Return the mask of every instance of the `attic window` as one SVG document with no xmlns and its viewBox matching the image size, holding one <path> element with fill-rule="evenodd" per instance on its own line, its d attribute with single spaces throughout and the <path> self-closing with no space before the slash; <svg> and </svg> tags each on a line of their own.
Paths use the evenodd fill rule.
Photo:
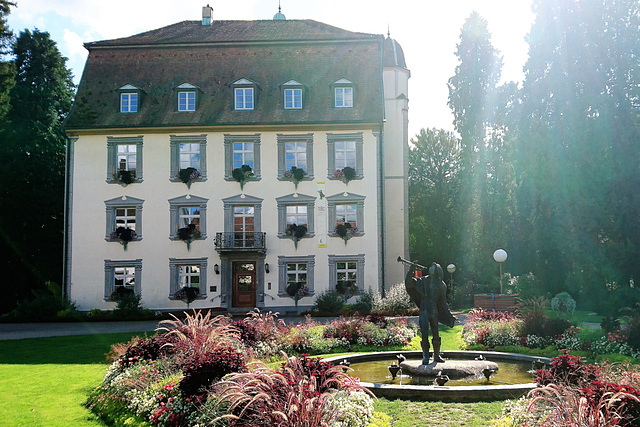
<svg viewBox="0 0 640 427">
<path fill-rule="evenodd" d="M 140 100 L 140 89 L 132 85 L 128 84 L 118 89 L 119 97 L 119 111 L 122 113 L 134 113 L 138 112 Z"/>
<path fill-rule="evenodd" d="M 284 109 L 302 109 L 303 101 L 303 85 L 295 80 L 290 80 L 282 85 L 283 89 L 283 101 Z"/>
<path fill-rule="evenodd" d="M 332 84 L 334 91 L 334 104 L 335 108 L 349 108 L 353 107 L 354 97 L 354 87 L 353 83 L 346 79 L 340 79 Z"/>
<path fill-rule="evenodd" d="M 232 100 L 234 110 L 254 110 L 256 106 L 257 96 L 257 84 L 249 79 L 243 78 L 231 83 L 233 97 Z"/>
<path fill-rule="evenodd" d="M 176 88 L 177 90 L 176 98 L 177 104 L 177 112 L 192 112 L 196 111 L 198 99 L 198 92 L 197 87 L 191 84 L 187 83 L 183 83 Z"/>
</svg>

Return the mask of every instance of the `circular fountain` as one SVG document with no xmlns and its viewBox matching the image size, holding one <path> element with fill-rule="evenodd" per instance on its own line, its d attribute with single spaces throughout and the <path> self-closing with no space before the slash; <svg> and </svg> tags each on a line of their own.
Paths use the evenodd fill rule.
<svg viewBox="0 0 640 427">
<path fill-rule="evenodd" d="M 534 380 L 535 371 L 532 365 L 549 364 L 551 359 L 510 353 L 467 351 L 444 351 L 445 364 L 422 365 L 421 369 L 429 371 L 423 375 L 407 372 L 407 363 L 420 366 L 422 351 L 403 352 L 402 351 L 385 352 L 366 353 L 330 358 L 325 360 L 337 364 L 346 359 L 357 371 L 359 364 L 375 363 L 383 366 L 383 372 L 388 366 L 382 361 L 391 361 L 388 365 L 393 365 L 402 358 L 407 358 L 396 366 L 400 367 L 397 377 L 373 375 L 370 380 L 366 374 L 355 372 L 353 376 L 360 376 L 361 385 L 367 388 L 377 396 L 392 399 L 398 398 L 449 401 L 471 401 L 511 399 L 520 397 L 536 387 Z M 476 373 L 462 378 L 457 373 L 443 370 L 448 365 L 469 364 L 476 365 Z M 513 364 L 524 364 L 524 370 L 531 372 L 516 376 L 512 380 L 505 374 Z M 435 365 L 441 365 L 439 370 Z M 447 382 L 442 380 L 447 376 Z M 447 385 L 434 385 L 440 383 Z"/>
</svg>

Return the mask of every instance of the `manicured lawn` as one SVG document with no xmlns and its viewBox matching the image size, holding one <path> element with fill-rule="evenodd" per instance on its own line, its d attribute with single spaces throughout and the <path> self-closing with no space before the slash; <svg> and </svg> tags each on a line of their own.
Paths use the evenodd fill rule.
<svg viewBox="0 0 640 427">
<path fill-rule="evenodd" d="M 126 333 L 128 334 L 113 334 L 0 341 L 0 425 L 15 426 L 102 426 L 101 422 L 82 406 L 86 400 L 88 392 L 100 383 L 105 373 L 106 365 L 105 355 L 112 343 L 127 341 L 133 336 L 142 334 Z"/>
<path fill-rule="evenodd" d="M 447 427 L 454 426 L 475 427 L 486 426 L 489 420 L 494 419 L 501 414 L 503 402 L 499 401 L 495 402 L 451 403 L 397 400 L 391 401 L 380 397 L 374 404 L 375 411 L 382 412 L 391 417 L 393 427 L 420 427 L 424 426 L 437 427 Z"/>
</svg>

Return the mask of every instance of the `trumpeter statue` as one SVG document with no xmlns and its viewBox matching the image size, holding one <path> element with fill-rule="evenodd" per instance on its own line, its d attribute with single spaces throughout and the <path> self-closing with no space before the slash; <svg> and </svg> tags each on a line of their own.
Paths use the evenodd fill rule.
<svg viewBox="0 0 640 427">
<path fill-rule="evenodd" d="M 428 338 L 430 326 L 432 331 L 433 359 L 434 363 L 445 362 L 440 354 L 441 346 L 441 339 L 439 335 L 438 322 L 453 328 L 457 318 L 450 313 L 446 297 L 446 285 L 443 280 L 444 276 L 442 267 L 434 262 L 428 269 L 428 277 L 415 277 L 416 269 L 427 269 L 427 268 L 416 263 L 398 257 L 398 261 L 410 265 L 410 269 L 405 278 L 405 285 L 407 292 L 419 308 L 419 324 L 422 336 L 423 365 L 429 365 L 430 346 Z"/>
</svg>

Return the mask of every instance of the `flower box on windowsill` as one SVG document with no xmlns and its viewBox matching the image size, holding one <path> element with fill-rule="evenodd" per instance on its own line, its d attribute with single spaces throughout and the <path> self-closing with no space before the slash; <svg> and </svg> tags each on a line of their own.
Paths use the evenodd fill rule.
<svg viewBox="0 0 640 427">
<path fill-rule="evenodd" d="M 189 306 L 194 301 L 201 298 L 200 292 L 199 288 L 195 287 L 187 287 L 185 286 L 176 291 L 173 295 L 173 299 L 177 300 L 181 300 Z"/>
<path fill-rule="evenodd" d="M 357 178 L 357 171 L 353 168 L 347 166 L 342 169 L 338 169 L 334 172 L 333 179 L 340 180 L 347 184 L 351 181 Z"/>
<path fill-rule="evenodd" d="M 303 225 L 301 225 L 291 224 L 288 228 L 286 232 L 287 235 L 291 236 L 291 237 L 294 242 L 295 249 L 296 247 L 297 249 L 298 241 L 301 239 L 306 235 L 307 231 L 307 227 Z"/>
<path fill-rule="evenodd" d="M 306 177 L 306 173 L 303 168 L 298 168 L 294 166 L 289 170 L 285 171 L 283 175 L 283 179 L 292 181 L 294 184 L 296 191 L 299 184 L 302 180 L 303 182 L 305 175 Z"/>
<path fill-rule="evenodd" d="M 197 230 L 194 224 L 187 225 L 189 226 L 178 229 L 176 235 L 177 238 L 184 241 L 187 245 L 187 249 L 190 249 L 190 245 L 192 241 L 200 238 L 201 234 L 199 230 Z"/>
<path fill-rule="evenodd" d="M 245 164 L 240 167 L 233 170 L 231 175 L 233 179 L 240 183 L 242 191 L 246 182 L 250 180 L 254 175 L 251 167 Z"/>
<path fill-rule="evenodd" d="M 358 228 L 352 226 L 348 222 L 344 224 L 338 224 L 335 228 L 334 233 L 343 239 L 346 245 L 348 240 L 353 236 L 358 234 Z"/>
<path fill-rule="evenodd" d="M 197 180 L 201 177 L 201 173 L 197 169 L 192 167 L 189 167 L 184 169 L 180 169 L 176 175 L 175 178 L 186 184 L 189 189 L 193 182 Z"/>
<path fill-rule="evenodd" d="M 108 238 L 113 241 L 117 241 L 123 244 L 125 251 L 127 248 L 128 243 L 132 241 L 137 239 L 137 234 L 134 230 L 127 227 L 117 227 L 115 231 L 111 232 Z"/>
<path fill-rule="evenodd" d="M 136 182 L 136 170 L 119 170 L 113 174 L 113 180 L 119 183 L 124 186 L 126 186 L 132 183 Z"/>
</svg>

